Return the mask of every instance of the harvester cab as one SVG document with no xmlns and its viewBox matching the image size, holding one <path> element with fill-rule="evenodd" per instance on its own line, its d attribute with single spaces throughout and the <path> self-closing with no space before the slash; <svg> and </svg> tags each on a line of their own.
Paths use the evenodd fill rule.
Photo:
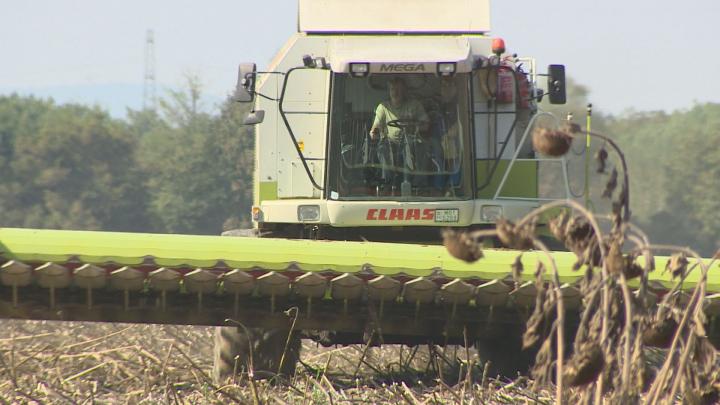
<svg viewBox="0 0 720 405">
<path fill-rule="evenodd" d="M 246 122 L 255 125 L 256 159 L 253 219 L 261 231 L 288 237 L 420 241 L 438 239 L 437 226 L 467 227 L 490 226 L 498 217 L 518 218 L 539 205 L 542 200 L 564 198 L 568 195 L 542 196 L 539 181 L 540 162 L 553 163 L 548 159 L 539 159 L 532 150 L 529 133 L 539 117 L 537 103 L 542 97 L 534 60 L 507 54 L 503 40 L 489 37 L 489 1 L 398 2 L 370 1 L 363 2 L 299 0 L 299 29 L 272 61 L 267 72 L 257 72 L 254 64 L 241 64 L 237 89 L 237 101 L 255 104 Z M 565 103 L 564 66 L 550 65 L 547 90 L 551 103 Z M 567 182 L 564 164 L 554 168 L 562 171 Z"/>
</svg>

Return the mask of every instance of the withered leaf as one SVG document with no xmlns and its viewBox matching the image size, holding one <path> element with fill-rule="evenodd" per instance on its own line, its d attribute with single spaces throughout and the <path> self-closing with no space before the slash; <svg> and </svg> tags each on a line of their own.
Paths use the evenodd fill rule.
<svg viewBox="0 0 720 405">
<path fill-rule="evenodd" d="M 666 263 L 665 271 L 670 271 L 674 279 L 680 277 L 685 274 L 688 264 L 689 263 L 685 254 L 683 253 L 676 253 L 671 256 L 670 260 Z"/>
<path fill-rule="evenodd" d="M 580 133 L 582 130 L 581 126 L 578 124 L 568 120 L 564 122 L 563 126 L 563 130 L 570 133 L 575 134 Z"/>
<path fill-rule="evenodd" d="M 548 227 L 550 231 L 558 241 L 564 242 L 567 236 L 566 231 L 567 223 L 569 218 L 566 212 L 564 210 L 561 214 L 551 219 L 548 223 Z"/>
<path fill-rule="evenodd" d="M 595 156 L 597 165 L 597 173 L 605 173 L 606 167 L 606 162 L 608 157 L 608 153 L 604 146 L 600 149 L 599 149 Z"/>
<path fill-rule="evenodd" d="M 609 178 L 607 182 L 604 190 L 602 194 L 603 199 L 604 198 L 610 198 L 612 195 L 617 186 L 617 182 L 618 174 L 616 167 L 615 169 L 614 167 Z"/>
<path fill-rule="evenodd" d="M 620 243 L 616 238 L 610 242 L 610 246 L 607 252 L 606 263 L 607 269 L 609 273 L 617 275 L 624 271 L 625 263 L 622 253 Z"/>
<path fill-rule="evenodd" d="M 522 253 L 515 258 L 515 259 L 512 265 L 511 264 L 513 280 L 518 284 L 521 280 L 522 274 L 524 270 L 523 264 L 522 261 Z"/>
</svg>

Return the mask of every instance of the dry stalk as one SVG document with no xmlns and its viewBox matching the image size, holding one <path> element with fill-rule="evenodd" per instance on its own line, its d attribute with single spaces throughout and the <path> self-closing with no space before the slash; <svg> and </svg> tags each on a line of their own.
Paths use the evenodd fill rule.
<svg viewBox="0 0 720 405">
<path fill-rule="evenodd" d="M 288 348 L 290 344 L 295 327 L 296 322 L 298 318 L 299 312 L 299 307 L 292 307 L 285 312 L 289 315 L 294 309 L 295 314 L 293 317 L 293 319 L 286 341 L 278 366 L 277 374 L 280 374 L 284 363 Z"/>
<path fill-rule="evenodd" d="M 665 385 L 671 368 L 673 365 L 677 346 L 681 338 L 684 329 L 691 315 L 695 320 L 701 308 L 701 299 L 704 295 L 707 273 L 714 260 L 708 265 L 704 264 L 699 254 L 691 249 L 682 247 L 666 245 L 651 245 L 647 248 L 654 250 L 664 250 L 682 252 L 694 257 L 701 268 L 701 278 L 695 287 L 687 308 L 684 312 L 674 336 L 666 359 L 661 369 L 651 387 L 648 394 L 648 403 L 652 405 L 656 404 L 659 399 L 660 391 Z M 672 388 L 668 396 L 671 400 L 677 391 L 679 381 L 684 370 L 685 362 L 692 346 L 692 341 L 688 341 L 683 352 L 680 365 L 677 367 L 678 373 L 675 374 Z"/>
<path fill-rule="evenodd" d="M 539 240 L 535 238 L 533 241 L 536 248 L 540 249 L 546 256 L 550 263 L 553 275 L 552 279 L 554 287 L 555 297 L 555 303 L 557 315 L 556 342 L 557 347 L 556 370 L 556 404 L 563 404 L 563 365 L 565 349 L 564 348 L 564 333 L 565 313 L 564 304 L 560 288 L 561 286 L 556 262 L 545 245 Z"/>
</svg>

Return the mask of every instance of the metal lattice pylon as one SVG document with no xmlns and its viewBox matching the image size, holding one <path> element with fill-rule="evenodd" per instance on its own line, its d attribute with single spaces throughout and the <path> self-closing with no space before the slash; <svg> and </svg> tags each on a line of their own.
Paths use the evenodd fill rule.
<svg viewBox="0 0 720 405">
<path fill-rule="evenodd" d="M 147 30 L 145 46 L 144 67 L 143 103 L 143 110 L 156 110 L 156 86 L 155 63 L 155 42 L 153 30 Z"/>
</svg>

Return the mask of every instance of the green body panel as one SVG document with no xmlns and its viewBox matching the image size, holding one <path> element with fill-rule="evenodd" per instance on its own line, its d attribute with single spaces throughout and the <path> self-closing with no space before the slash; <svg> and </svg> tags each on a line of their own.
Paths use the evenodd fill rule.
<svg viewBox="0 0 720 405">
<path fill-rule="evenodd" d="M 537 162 L 529 161 L 517 161 L 513 166 L 500 195 L 504 197 L 538 198 L 538 173 Z M 483 189 L 478 191 L 478 198 L 485 199 L 489 199 L 493 198 L 505 172 L 509 164 L 509 160 L 500 160 L 489 184 Z M 494 161 L 487 160 L 479 161 L 476 161 L 476 170 L 478 187 L 484 184 L 492 169 Z"/>
<path fill-rule="evenodd" d="M 274 182 L 259 182 L 259 201 L 256 202 L 258 203 L 262 201 L 275 200 L 279 199 L 278 198 L 277 189 L 277 182 L 273 181 Z"/>
<path fill-rule="evenodd" d="M 377 274 L 394 275 L 403 273 L 410 276 L 431 276 L 438 269 L 447 277 L 476 278 L 487 280 L 504 278 L 510 274 L 510 267 L 519 252 L 510 250 L 485 250 L 485 258 L 473 264 L 468 264 L 450 256 L 443 246 L 357 242 L 297 240 L 207 236 L 44 230 L 0 228 L 0 258 L 31 262 L 64 262 L 76 258 L 82 262 L 95 264 L 114 263 L 121 265 L 138 265 L 151 257 L 157 265 L 168 267 L 215 267 L 220 260 L 232 268 L 248 269 L 257 268 L 281 271 L 291 267 L 307 271 L 357 272 L 370 268 Z M 571 271 L 576 256 L 568 252 L 552 252 L 552 258 L 558 264 L 561 282 L 572 282 L 582 275 L 583 271 Z M 549 265 L 546 255 L 536 252 L 527 252 L 522 255 L 526 271 L 524 277 L 530 280 L 539 259 Z M 715 263 L 709 275 L 708 291 L 720 292 L 720 264 Z M 672 285 L 671 275 L 657 270 L 649 277 L 668 286 Z M 683 288 L 692 288 L 700 275 L 697 269 L 688 278 Z M 657 257 L 656 264 L 658 269 L 664 269 L 667 258 Z"/>
</svg>

